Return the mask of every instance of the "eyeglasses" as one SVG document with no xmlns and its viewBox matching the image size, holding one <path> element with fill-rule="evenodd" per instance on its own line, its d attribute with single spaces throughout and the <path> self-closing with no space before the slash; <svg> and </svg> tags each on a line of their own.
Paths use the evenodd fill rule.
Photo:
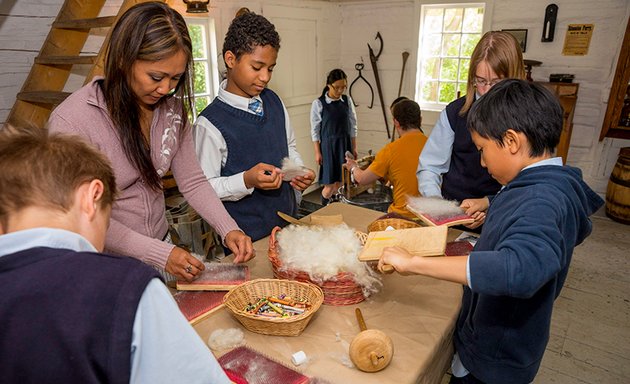
<svg viewBox="0 0 630 384">
<path fill-rule="evenodd" d="M 339 87 L 335 86 L 331 86 L 335 91 L 340 93 L 346 90 L 347 88 L 347 86 L 343 86 Z"/>
<path fill-rule="evenodd" d="M 488 80 L 484 78 L 479 77 L 475 77 L 472 83 L 476 86 L 484 87 L 488 86 L 492 87 L 497 84 L 503 80 L 502 78 L 497 78 L 492 80 Z"/>
</svg>

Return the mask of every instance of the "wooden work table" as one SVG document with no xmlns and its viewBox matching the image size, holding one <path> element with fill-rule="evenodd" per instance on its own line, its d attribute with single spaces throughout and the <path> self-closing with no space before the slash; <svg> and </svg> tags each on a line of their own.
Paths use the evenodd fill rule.
<svg viewBox="0 0 630 384">
<path fill-rule="evenodd" d="M 307 376 L 331 383 L 394 383 L 398 384 L 415 383 L 439 383 L 450 364 L 453 352 L 451 338 L 460 305 L 462 290 L 461 285 L 419 276 L 402 276 L 395 273 L 383 276 L 383 286 L 381 291 L 359 304 L 347 306 L 322 306 L 301 335 L 294 337 L 266 336 L 248 331 L 224 307 L 193 327 L 205 342 L 215 329 L 239 328 L 244 332 L 247 345 L 301 372 Z M 348 345 L 360 331 L 354 312 L 356 307 L 361 308 L 368 329 L 380 329 L 392 339 L 394 347 L 393 359 L 388 367 L 377 373 L 366 373 L 349 366 Z M 316 212 L 319 215 L 342 214 L 347 225 L 366 232 L 367 225 L 384 213 L 346 204 L 334 203 Z M 270 263 L 267 257 L 268 237 L 254 243 L 257 255 L 249 264 L 252 279 L 273 277 Z M 297 367 L 291 364 L 291 355 L 298 351 L 304 351 L 310 361 Z M 455 232 L 448 237 L 455 237 Z"/>
</svg>

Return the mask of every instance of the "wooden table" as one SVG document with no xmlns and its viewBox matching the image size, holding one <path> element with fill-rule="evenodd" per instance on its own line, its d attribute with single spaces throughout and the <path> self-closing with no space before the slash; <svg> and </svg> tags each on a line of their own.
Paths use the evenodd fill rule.
<svg viewBox="0 0 630 384">
<path fill-rule="evenodd" d="M 453 352 L 451 338 L 460 305 L 462 290 L 461 285 L 421 276 L 402 276 L 395 273 L 383 276 L 383 286 L 381 291 L 359 304 L 348 306 L 322 306 L 301 335 L 294 337 L 266 336 L 247 331 L 225 308 L 193 326 L 205 342 L 215 329 L 239 328 L 244 331 L 246 344 L 252 348 L 264 353 L 312 378 L 317 378 L 332 383 L 397 383 L 439 383 L 450 364 Z M 349 343 L 360 331 L 354 312 L 357 307 L 361 307 L 368 329 L 380 329 L 392 339 L 394 347 L 393 359 L 388 367 L 377 373 L 365 373 L 351 366 L 348 354 Z M 316 212 L 320 215 L 341 213 L 347 225 L 366 232 L 367 225 L 384 213 L 346 204 L 334 203 Z M 253 278 L 269 278 L 273 276 L 270 263 L 267 257 L 268 238 L 257 241 L 254 245 L 258 256 L 248 263 Z M 295 368 L 291 362 L 291 355 L 300 350 L 305 352 L 310 361 Z"/>
</svg>

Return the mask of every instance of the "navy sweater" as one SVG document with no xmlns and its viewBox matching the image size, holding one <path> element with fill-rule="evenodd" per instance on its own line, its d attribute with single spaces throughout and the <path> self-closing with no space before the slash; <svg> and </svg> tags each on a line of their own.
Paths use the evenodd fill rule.
<svg viewBox="0 0 630 384">
<path fill-rule="evenodd" d="M 129 383 L 131 370 L 131 345 L 133 325 L 138 304 L 149 281 L 158 276 L 156 271 L 135 259 L 44 247 L 38 247 L 0 257 L 0 325 L 0 383 Z"/>
<path fill-rule="evenodd" d="M 480 198 L 497 193 L 502 186 L 493 179 L 486 169 L 480 165 L 480 155 L 472 140 L 467 123 L 467 113 L 463 116 L 458 115 L 465 102 L 464 96 L 447 105 L 446 112 L 450 126 L 454 133 L 454 139 L 448 173 L 443 174 L 442 187 L 442 195 L 445 199 L 461 201 L 470 198 Z"/>
<path fill-rule="evenodd" d="M 288 148 L 283 107 L 279 98 L 272 90 L 264 89 L 260 96 L 263 101 L 264 115 L 260 116 L 235 108 L 216 98 L 201 114 L 205 117 L 219 130 L 226 142 L 228 154 L 226 163 L 221 170 L 221 176 L 230 176 L 247 170 L 261 162 L 281 167 L 283 158 L 288 156 Z M 283 182 L 280 188 L 271 190 L 254 189 L 253 193 L 237 201 L 223 201 L 225 208 L 243 231 L 255 241 L 269 235 L 275 226 L 284 226 L 288 224 L 277 215 L 278 210 L 293 216 L 298 212 L 295 192 L 288 182 Z"/>
<path fill-rule="evenodd" d="M 530 383 L 536 375 L 548 341 L 553 302 L 559 294 L 567 275 L 574 247 L 582 242 L 591 232 L 592 226 L 589 216 L 604 204 L 603 200 L 584 183 L 579 169 L 566 166 L 538 166 L 523 171 L 492 199 L 481 235 L 469 259 L 472 290 L 465 286 L 462 305 L 454 337 L 455 347 L 464 365 L 474 376 L 487 383 Z"/>
</svg>

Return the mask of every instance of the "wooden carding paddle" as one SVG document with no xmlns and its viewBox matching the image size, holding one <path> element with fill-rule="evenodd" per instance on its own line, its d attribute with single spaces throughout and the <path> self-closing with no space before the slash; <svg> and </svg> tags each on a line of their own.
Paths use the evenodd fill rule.
<svg viewBox="0 0 630 384">
<path fill-rule="evenodd" d="M 369 233 L 366 243 L 358 257 L 360 261 L 375 261 L 380 259 L 382 252 L 385 247 L 390 247 L 397 246 L 405 249 L 415 256 L 439 256 L 444 255 L 448 228 L 445 226 L 437 226 L 433 227 L 424 227 L 385 231 L 377 231 Z"/>
</svg>

